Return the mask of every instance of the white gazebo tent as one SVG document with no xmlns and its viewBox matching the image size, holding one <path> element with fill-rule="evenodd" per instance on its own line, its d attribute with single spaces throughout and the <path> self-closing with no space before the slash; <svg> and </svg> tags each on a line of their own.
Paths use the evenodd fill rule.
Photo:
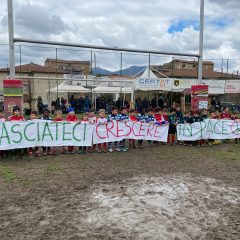
<svg viewBox="0 0 240 240">
<path fill-rule="evenodd" d="M 105 94 L 103 93 L 112 94 L 121 94 L 122 92 L 123 96 L 123 102 L 125 102 L 125 94 L 131 94 L 131 100 L 132 98 L 134 93 L 134 89 L 133 89 L 130 87 L 111 87 L 103 86 L 99 86 L 97 87 L 92 90 L 94 94 Z M 96 103 L 95 101 L 95 105 L 96 107 Z M 96 102 L 96 97 L 95 100 Z"/>
<path fill-rule="evenodd" d="M 79 85 L 69 85 L 62 83 L 57 86 L 46 91 L 54 92 L 63 93 L 88 93 L 92 91 L 90 90 L 85 88 Z"/>
</svg>

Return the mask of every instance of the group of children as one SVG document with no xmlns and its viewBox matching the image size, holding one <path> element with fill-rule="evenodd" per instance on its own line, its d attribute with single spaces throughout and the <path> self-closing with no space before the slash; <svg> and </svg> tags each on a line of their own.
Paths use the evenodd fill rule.
<svg viewBox="0 0 240 240">
<path fill-rule="evenodd" d="M 105 125 L 109 122 L 114 120 L 119 121 L 125 121 L 129 120 L 135 122 L 136 121 L 161 125 L 169 124 L 168 143 L 166 144 L 172 145 L 179 144 L 205 146 L 207 141 L 203 140 L 195 142 L 186 142 L 176 141 L 175 137 L 176 135 L 176 128 L 177 124 L 182 124 L 186 123 L 190 124 L 202 121 L 207 118 L 214 119 L 227 119 L 238 120 L 239 118 L 238 112 L 235 111 L 231 114 L 228 107 L 224 108 L 223 112 L 214 111 L 209 113 L 206 109 L 199 111 L 183 113 L 179 107 L 170 109 L 170 113 L 167 109 L 158 108 L 145 110 L 141 110 L 141 112 L 131 109 L 130 110 L 125 107 L 118 109 L 117 107 L 113 107 L 111 113 L 107 117 L 104 109 L 99 110 L 98 116 L 93 112 L 83 114 L 80 121 L 75 113 L 73 108 L 69 108 L 69 110 L 65 120 L 60 111 L 56 111 L 53 118 L 50 117 L 50 112 L 47 108 L 43 111 L 43 115 L 39 117 L 37 111 L 32 111 L 28 120 L 34 120 L 39 119 L 58 122 L 62 121 L 73 122 L 79 122 L 101 125 Z M 92 147 L 79 147 L 78 152 L 79 154 L 96 151 L 99 152 L 111 152 L 116 151 L 121 152 L 127 152 L 129 148 L 135 148 L 137 147 L 141 149 L 144 147 L 143 140 L 137 140 L 129 139 L 127 144 L 125 138 L 119 142 L 106 143 L 90 146 Z M 57 155 L 57 147 L 42 147 L 42 152 L 39 147 L 26 149 L 29 156 L 41 156 L 41 151 L 44 156 L 49 155 Z M 7 119 L 9 121 L 25 121 L 18 106 L 13 107 L 13 115 Z M 68 153 L 73 155 L 76 151 L 74 146 L 70 146 L 68 147 L 61 147 L 62 154 Z M 146 141 L 148 145 L 158 145 L 159 142 Z M 2 110 L 0 112 L 0 121 L 5 121 Z M 208 143 L 211 145 L 216 143 L 218 141 L 213 141 L 209 140 Z M 6 151 L 0 151 L 2 157 Z M 239 143 L 237 138 L 234 143 Z"/>
</svg>

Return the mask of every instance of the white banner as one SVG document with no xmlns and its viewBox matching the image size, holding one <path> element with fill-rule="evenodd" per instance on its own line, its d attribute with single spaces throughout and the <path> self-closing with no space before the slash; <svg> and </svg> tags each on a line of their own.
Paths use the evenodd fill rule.
<svg viewBox="0 0 240 240">
<path fill-rule="evenodd" d="M 14 149 L 21 148 L 26 148 L 40 146 L 50 147 L 51 146 L 91 146 L 92 142 L 93 126 L 89 124 L 85 124 L 65 122 L 59 122 L 39 120 L 34 121 L 16 122 L 0 122 L 0 150 Z"/>
<path fill-rule="evenodd" d="M 93 143 L 96 144 L 106 142 L 111 142 L 120 141 L 124 139 L 135 139 L 159 141 L 163 142 L 167 142 L 168 132 L 168 125 L 161 126 L 154 124 L 136 122 L 128 121 L 124 122 L 118 121 L 112 121 L 107 123 L 107 125 L 100 125 L 96 126 L 93 135 Z"/>
<path fill-rule="evenodd" d="M 231 139 L 240 138 L 240 121 L 226 120 L 220 120 L 210 119 L 202 122 L 199 122 L 191 124 L 181 124 L 177 125 L 177 136 L 178 140 L 187 141 L 194 141 L 202 139 Z"/>
</svg>

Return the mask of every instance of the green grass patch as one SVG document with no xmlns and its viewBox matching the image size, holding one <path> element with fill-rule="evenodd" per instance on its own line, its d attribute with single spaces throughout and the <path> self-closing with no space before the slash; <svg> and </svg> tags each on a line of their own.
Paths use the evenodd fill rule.
<svg viewBox="0 0 240 240">
<path fill-rule="evenodd" d="M 49 173 L 52 172 L 57 172 L 61 169 L 60 168 L 57 164 L 50 164 L 45 168 L 45 172 Z"/>
<path fill-rule="evenodd" d="M 10 168 L 6 167 L 1 167 L 0 165 L 0 174 L 3 178 L 5 181 L 12 182 L 16 179 L 16 175 L 15 174 Z"/>
</svg>

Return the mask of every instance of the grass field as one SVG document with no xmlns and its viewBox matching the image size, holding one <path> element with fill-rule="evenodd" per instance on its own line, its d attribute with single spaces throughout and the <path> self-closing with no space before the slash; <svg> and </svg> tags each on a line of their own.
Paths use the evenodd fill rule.
<svg viewBox="0 0 240 240">
<path fill-rule="evenodd" d="M 0 240 L 57 239 L 183 239 L 240 239 L 240 145 L 230 144 L 222 144 L 203 148 L 179 146 L 169 146 L 163 145 L 131 150 L 126 153 L 95 153 L 83 155 L 61 155 L 36 158 L 10 159 L 0 161 Z"/>
</svg>

